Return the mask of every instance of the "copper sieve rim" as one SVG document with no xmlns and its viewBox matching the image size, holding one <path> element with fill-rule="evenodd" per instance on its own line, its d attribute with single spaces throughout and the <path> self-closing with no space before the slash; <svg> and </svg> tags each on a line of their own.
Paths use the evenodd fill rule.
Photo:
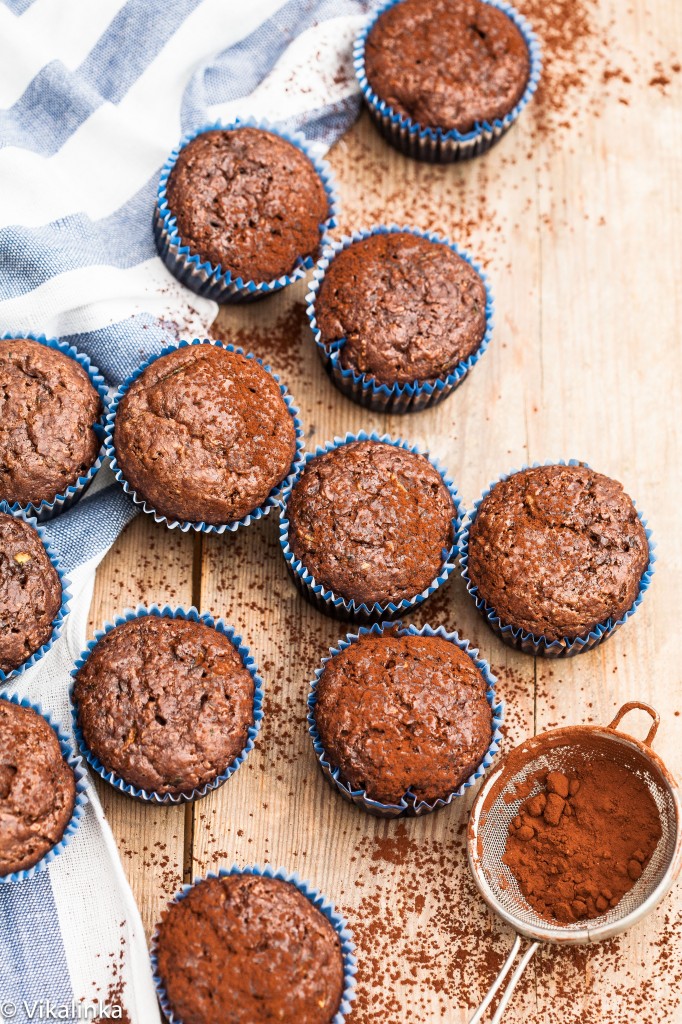
<svg viewBox="0 0 682 1024">
<path fill-rule="evenodd" d="M 682 866 L 682 796 L 675 779 L 651 746 L 660 721 L 658 713 L 648 705 L 638 701 L 623 704 L 609 726 L 581 725 L 549 730 L 526 740 L 507 754 L 490 775 L 480 790 L 472 807 L 467 834 L 467 852 L 470 870 L 479 891 L 490 908 L 519 934 L 535 942 L 569 945 L 601 941 L 614 936 L 635 924 L 652 911 L 670 890 Z M 652 773 L 660 778 L 674 803 L 676 840 L 673 853 L 659 883 L 637 907 L 613 922 L 579 929 L 569 929 L 549 922 L 543 927 L 530 924 L 501 906 L 486 876 L 479 846 L 479 830 L 485 820 L 484 816 L 506 784 L 509 775 L 518 773 L 520 759 L 530 761 L 549 746 L 559 746 L 563 739 L 578 740 L 582 737 L 592 739 L 599 737 L 634 749 L 651 768 Z M 617 728 L 624 716 L 636 707 L 651 715 L 653 723 L 645 739 L 640 740 Z"/>
</svg>

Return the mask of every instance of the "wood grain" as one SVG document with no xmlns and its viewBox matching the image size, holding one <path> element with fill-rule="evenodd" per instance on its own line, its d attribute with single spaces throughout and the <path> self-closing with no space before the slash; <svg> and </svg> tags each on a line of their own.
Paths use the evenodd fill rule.
<svg viewBox="0 0 682 1024">
<path fill-rule="evenodd" d="M 123 533 L 99 567 L 90 617 L 90 634 L 126 609 L 154 603 L 188 607 L 192 601 L 193 538 L 177 531 L 162 533 L 150 517 L 138 516 Z M 182 883 L 185 866 L 185 825 L 186 809 L 182 806 L 165 806 L 147 805 L 132 799 L 98 780 L 98 789 L 106 815 L 111 825 L 147 931 L 151 933 L 163 906 Z"/>
<path fill-rule="evenodd" d="M 538 131 L 541 109 L 525 118 L 486 158 L 462 167 L 433 168 L 408 161 L 385 146 L 364 116 L 330 154 L 342 194 L 342 231 L 395 221 L 444 231 L 479 256 L 490 276 L 496 302 L 496 332 L 489 351 L 461 389 L 438 408 L 407 418 L 380 416 L 358 408 L 334 390 L 318 362 L 305 321 L 303 285 L 247 309 L 223 308 L 213 331 L 265 357 L 288 383 L 300 406 L 309 448 L 345 431 L 376 428 L 424 445 L 447 465 L 468 506 L 498 474 L 528 461 L 577 456 L 622 481 L 651 521 L 660 556 L 654 583 L 636 617 L 605 645 L 572 661 L 550 662 L 513 653 L 496 639 L 477 615 L 457 576 L 415 618 L 445 624 L 471 639 L 490 662 L 507 705 L 506 746 L 557 723 L 610 720 L 618 706 L 635 696 L 655 704 L 664 718 L 655 747 L 679 777 L 682 773 L 679 715 L 682 699 L 675 628 L 682 564 L 679 544 L 682 368 L 678 331 L 682 266 L 679 170 L 682 128 L 679 79 L 659 88 L 648 85 L 644 37 L 666 53 L 682 40 L 681 8 L 671 0 L 656 0 L 632 9 L 604 0 L 599 16 L 617 35 L 613 53 L 638 52 L 640 75 L 623 103 L 596 76 L 587 83 L 583 115 L 553 139 Z M 363 814 L 329 790 L 317 768 L 304 720 L 308 682 L 321 658 L 347 628 L 311 609 L 292 588 L 279 549 L 275 515 L 232 536 L 204 538 L 195 553 L 191 540 L 138 520 L 128 529 L 99 571 L 92 624 L 139 600 L 193 601 L 237 626 L 251 647 L 267 684 L 266 718 L 256 749 L 232 781 L 187 812 L 140 807 L 102 787 L 103 797 L 148 928 L 175 882 L 233 862 L 281 864 L 311 880 L 346 912 L 357 937 L 360 971 L 354 1024 L 463 1023 L 500 964 L 512 936 L 485 910 L 467 874 L 462 833 L 472 797 L 424 819 L 388 824 Z M 514 1022 L 642 1021 L 646 1024 L 681 1021 L 682 896 L 679 887 L 645 923 L 602 947 L 570 953 L 548 948 L 538 956 L 505 1019 Z M 635 717 L 630 727 L 640 735 L 645 723 Z"/>
</svg>

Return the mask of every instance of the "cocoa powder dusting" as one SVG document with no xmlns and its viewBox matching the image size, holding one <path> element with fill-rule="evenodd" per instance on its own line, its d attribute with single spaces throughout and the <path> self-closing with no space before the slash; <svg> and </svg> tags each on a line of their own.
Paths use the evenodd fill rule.
<svg viewBox="0 0 682 1024">
<path fill-rule="evenodd" d="M 599 917 L 615 907 L 643 874 L 662 835 L 660 818 L 650 790 L 631 770 L 613 761 L 599 759 L 566 774 L 553 770 L 544 777 L 542 789 L 525 800 L 510 825 L 506 851 L 502 859 L 510 869 L 527 901 L 544 919 L 567 923 Z M 526 780 L 526 786 L 539 781 L 537 777 Z"/>
<path fill-rule="evenodd" d="M 273 317 L 270 309 L 264 305 L 258 304 L 258 316 L 254 317 L 253 326 L 225 329 L 219 319 L 211 330 L 211 336 L 243 348 L 245 352 L 252 352 L 282 376 L 285 383 L 289 381 L 291 375 L 301 373 L 305 347 L 312 344 L 306 311 L 306 303 L 301 300 L 293 303 L 281 314 Z"/>
<path fill-rule="evenodd" d="M 602 47 L 606 45 L 606 39 L 598 23 L 599 0 L 524 0 L 519 6 L 541 41 L 543 60 L 543 72 L 533 104 L 538 130 L 543 136 L 559 128 L 569 127 L 571 118 L 577 113 L 581 92 L 595 69 L 595 57 L 603 62 Z"/>
<path fill-rule="evenodd" d="M 598 0 L 519 0 L 518 7 L 529 20 L 542 46 L 543 70 L 539 86 L 530 108 L 534 114 L 536 135 L 555 147 L 561 145 L 560 138 L 581 115 L 600 116 L 606 104 L 614 100 L 628 106 L 635 90 L 641 95 L 647 86 L 656 88 L 666 96 L 666 88 L 681 68 L 674 54 L 664 53 L 664 42 L 656 37 L 647 25 L 640 33 L 637 52 L 633 52 L 624 42 L 617 18 L 609 18 L 606 5 Z"/>
<path fill-rule="evenodd" d="M 508 953 L 514 937 L 480 899 L 468 870 L 464 837 L 471 796 L 422 819 L 393 822 L 376 820 L 345 803 L 322 779 L 305 723 L 307 684 L 325 651 L 352 627 L 319 614 L 300 598 L 287 575 L 279 548 L 276 517 L 270 516 L 255 530 L 238 531 L 233 537 L 204 538 L 204 574 L 200 605 L 233 623 L 250 646 L 266 684 L 265 721 L 255 749 L 228 785 L 193 806 L 194 855 L 188 878 L 235 863 L 280 863 L 314 881 L 347 917 L 358 949 L 357 997 L 347 1024 L 426 1024 L 464 1020 L 484 994 Z M 682 915 L 663 905 L 644 926 L 599 946 L 574 949 L 542 948 L 530 966 L 508 1013 L 510 1020 L 559 1021 L 563 1024 L 624 1024 L 674 1024 L 679 1018 L 682 970 L 676 938 L 682 928 Z M 478 645 L 498 678 L 498 695 L 507 702 L 503 753 L 533 731 L 533 661 L 500 646 L 458 588 L 450 586 L 439 591 L 411 620 L 456 628 Z M 189 604 L 187 570 L 191 568 L 191 538 L 167 536 L 161 544 L 156 526 L 142 516 L 128 530 L 137 535 L 134 570 L 118 549 L 105 566 L 120 609 L 141 598 Z M 126 867 L 134 878 L 150 875 L 168 898 L 178 889 L 177 837 L 140 846 L 134 832 L 120 840 Z M 543 666 L 538 698 L 557 720 L 562 719 L 562 666 Z M 149 835 L 169 834 L 166 816 L 156 811 L 145 819 Z M 94 626 L 114 611 L 94 606 Z M 150 930 L 158 917 L 156 903 L 145 920 Z M 553 1016 L 546 1016 L 550 998 Z"/>
<path fill-rule="evenodd" d="M 354 884 L 360 893 L 359 904 L 355 898 L 346 910 L 358 949 L 357 999 L 351 1017 L 353 1024 L 399 1024 L 403 1021 L 428 1022 L 443 1019 L 452 1020 L 455 1007 L 471 1010 L 480 1000 L 504 962 L 510 940 L 504 928 L 491 915 L 477 893 L 467 867 L 465 847 L 466 816 L 458 823 L 454 821 L 452 835 L 446 840 L 435 838 L 422 822 L 380 823 L 374 836 L 361 837 L 351 857 L 352 865 L 366 864 Z M 518 990 L 528 998 L 532 983 L 530 974 Z"/>
<path fill-rule="evenodd" d="M 125 936 L 127 922 L 125 920 L 118 922 L 121 933 L 117 949 L 106 953 L 97 953 L 95 958 L 104 962 L 110 980 L 105 991 L 97 984 L 93 982 L 87 995 L 83 994 L 75 1002 L 80 1005 L 77 1012 L 82 1015 L 72 1019 L 92 1020 L 91 1011 L 93 1005 L 102 1006 L 104 1016 L 97 1016 L 96 1020 L 116 1020 L 126 1024 L 134 1024 L 124 1001 L 127 985 L 125 974 L 128 955 L 126 949 L 127 944 Z"/>
<path fill-rule="evenodd" d="M 230 783 L 188 811 L 193 837 L 186 878 L 235 863 L 280 863 L 316 884 L 347 917 L 358 949 L 357 997 L 347 1024 L 428 1024 L 466 1020 L 508 954 L 514 935 L 487 909 L 471 879 L 466 862 L 465 828 L 471 797 L 418 821 L 378 821 L 348 805 L 323 782 L 305 722 L 308 681 L 328 648 L 353 627 L 318 614 L 300 598 L 287 576 L 277 538 L 276 514 L 257 526 L 228 537 L 202 538 L 203 576 L 194 585 L 193 601 L 235 625 L 250 647 L 266 683 L 265 720 L 255 748 Z M 526 298 L 537 299 L 517 252 L 519 233 L 538 227 L 550 244 L 554 232 L 576 230 L 575 206 L 562 201 L 560 166 L 580 149 L 584 124 L 603 115 L 606 105 L 625 118 L 635 100 L 661 106 L 678 81 L 679 65 L 652 35 L 650 18 L 641 19 L 641 50 L 630 54 L 599 0 L 517 0 L 541 39 L 545 68 L 542 88 L 508 138 L 483 159 L 443 168 L 408 160 L 388 147 L 365 115 L 329 155 L 342 195 L 342 219 L 334 237 L 377 223 L 405 223 L 446 233 L 477 256 L 499 293 L 507 275 Z M 569 949 L 542 947 L 532 962 L 506 1015 L 513 1021 L 572 1024 L 678 1024 L 682 1017 L 681 913 L 667 900 L 644 924 L 605 944 Z M 301 407 L 309 449 L 332 436 L 370 425 L 437 445 L 426 413 L 407 424 L 367 413 L 340 396 L 326 379 L 312 342 L 305 313 L 306 283 L 299 283 L 278 298 L 235 309 L 226 305 L 209 333 L 253 351 L 283 377 Z M 502 754 L 534 730 L 534 698 L 545 728 L 565 722 L 573 706 L 563 695 L 574 680 L 567 668 L 538 665 L 535 684 L 533 660 L 508 650 L 493 637 L 454 578 L 410 619 L 457 629 L 479 646 L 498 678 L 498 695 L 507 702 Z M 118 545 L 107 566 L 108 605 L 93 609 L 95 624 L 140 598 L 190 604 L 191 540 L 137 521 L 138 544 Z M 149 835 L 164 835 L 167 841 L 141 846 L 135 828 L 122 840 L 125 865 L 134 881 L 147 876 L 170 897 L 179 886 L 182 854 L 182 822 L 154 816 L 144 822 Z M 441 451 L 467 499 L 474 500 L 487 478 L 465 458 L 469 400 L 488 370 L 483 361 L 479 373 L 438 414 L 449 416 Z M 502 318 L 491 357 L 509 359 L 526 340 L 523 321 L 511 309 Z M 604 720 L 599 697 L 592 695 L 590 672 L 575 691 L 588 720 Z M 489 407 L 479 408 L 474 426 L 489 431 L 508 393 L 498 388 Z M 515 463 L 512 439 L 497 452 L 505 466 Z M 152 929 L 157 906 L 146 911 L 145 924 Z M 603 223 L 599 207 L 591 213 L 595 228 Z M 618 656 L 618 639 L 610 642 L 608 658 Z M 171 333 L 197 333 L 181 323 Z M 619 656 L 620 677 L 628 666 Z"/>
</svg>

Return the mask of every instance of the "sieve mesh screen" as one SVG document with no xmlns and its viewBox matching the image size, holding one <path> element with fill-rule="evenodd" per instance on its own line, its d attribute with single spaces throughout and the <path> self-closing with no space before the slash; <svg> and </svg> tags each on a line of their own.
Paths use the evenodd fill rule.
<svg viewBox="0 0 682 1024">
<path fill-rule="evenodd" d="M 522 926 L 541 931 L 551 929 L 556 941 L 570 941 L 571 933 L 584 931 L 587 926 L 592 934 L 623 919 L 640 906 L 662 881 L 675 855 L 677 836 L 676 805 L 667 782 L 655 763 L 623 737 L 587 731 L 581 737 L 578 731 L 569 744 L 533 749 L 524 763 L 514 760 L 493 787 L 480 810 L 474 826 L 477 856 L 473 858 L 472 869 L 484 877 L 490 897 Z M 553 771 L 571 772 L 586 762 L 594 762 L 600 759 L 616 760 L 642 780 L 652 794 L 660 815 L 662 836 L 646 869 L 630 891 L 612 908 L 598 918 L 566 924 L 545 920 L 526 902 L 511 871 L 501 860 L 505 852 L 510 823 L 517 814 L 522 802 L 542 789 L 542 779 L 537 779 L 530 790 L 527 785 L 520 796 L 516 795 L 529 777 Z"/>
</svg>

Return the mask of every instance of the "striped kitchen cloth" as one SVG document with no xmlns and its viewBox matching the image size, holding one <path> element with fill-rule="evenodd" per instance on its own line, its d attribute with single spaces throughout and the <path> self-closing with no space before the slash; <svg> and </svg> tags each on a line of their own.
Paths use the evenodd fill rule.
<svg viewBox="0 0 682 1024">
<path fill-rule="evenodd" d="M 114 387 L 143 359 L 175 338 L 206 335 L 218 309 L 177 284 L 155 252 L 152 218 L 160 167 L 183 134 L 212 120 L 254 115 L 308 135 L 322 154 L 355 118 L 360 104 L 351 59 L 353 37 L 374 0 L 163 0 L 1 0 L 0 5 L 0 332 L 38 332 L 64 339 L 89 356 Z M 123 1008 L 111 1016 L 135 1024 L 158 1024 L 159 1018 L 142 924 L 93 785 L 89 786 L 90 802 L 77 836 L 48 870 L 25 882 L 0 886 L 0 1023 L 27 1022 L 61 1010 L 58 1019 L 90 1019 L 98 1000 Z M 84 646 L 96 566 L 135 511 L 106 468 L 101 470 L 85 499 L 45 527 L 66 564 L 74 595 L 66 632 L 47 656 L 7 689 L 40 703 L 70 730 L 67 693 L 72 660 Z"/>
</svg>

